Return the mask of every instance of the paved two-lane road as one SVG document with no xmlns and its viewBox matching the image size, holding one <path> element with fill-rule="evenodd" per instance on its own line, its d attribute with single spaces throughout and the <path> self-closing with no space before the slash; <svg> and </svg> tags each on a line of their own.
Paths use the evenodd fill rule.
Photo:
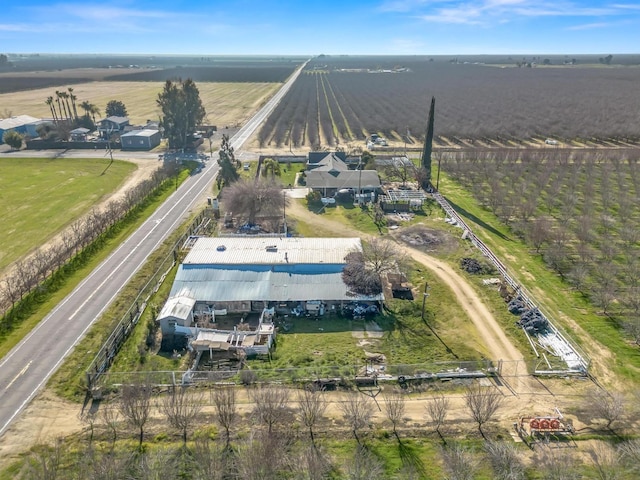
<svg viewBox="0 0 640 480">
<path fill-rule="evenodd" d="M 151 254 L 167 237 L 202 201 L 209 191 L 218 170 L 217 162 L 211 162 L 198 174 L 190 177 L 158 209 L 151 217 L 103 262 L 70 294 L 43 319 L 40 324 L 0 361 L 0 437 L 6 431 L 24 408 L 34 397 L 99 316 L 103 313 Z M 299 75 L 300 67 L 277 93 L 230 141 L 235 150 L 239 149 L 272 111 Z"/>
</svg>

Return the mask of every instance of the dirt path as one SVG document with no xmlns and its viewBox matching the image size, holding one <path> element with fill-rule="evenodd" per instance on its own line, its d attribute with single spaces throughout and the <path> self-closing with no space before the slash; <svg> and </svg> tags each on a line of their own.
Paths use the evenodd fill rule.
<svg viewBox="0 0 640 480">
<path fill-rule="evenodd" d="M 452 290 L 464 310 L 477 329 L 483 341 L 493 355 L 493 360 L 514 361 L 524 361 L 523 356 L 509 340 L 493 316 L 477 294 L 464 278 L 457 273 L 447 264 L 416 249 L 397 243 L 400 249 L 415 260 L 434 272 L 440 280 Z M 373 237 L 343 224 L 309 212 L 309 210 L 298 202 L 292 202 L 287 208 L 287 214 L 316 227 L 321 231 L 326 231 L 343 235 L 350 235 L 365 239 Z"/>
</svg>

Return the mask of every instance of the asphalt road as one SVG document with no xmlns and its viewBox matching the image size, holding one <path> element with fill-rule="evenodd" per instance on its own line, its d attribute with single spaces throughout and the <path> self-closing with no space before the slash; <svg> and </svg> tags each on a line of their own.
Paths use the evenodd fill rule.
<svg viewBox="0 0 640 480">
<path fill-rule="evenodd" d="M 115 299 L 120 291 L 146 261 L 148 257 L 165 239 L 180 224 L 199 206 L 208 193 L 218 171 L 217 163 L 211 160 L 201 172 L 188 178 L 156 211 L 153 215 L 86 278 L 59 304 L 13 349 L 0 362 L 0 438 L 34 397 L 92 325 Z M 250 121 L 236 133 L 230 141 L 236 152 L 271 112 L 298 76 L 300 68 Z M 4 156 L 18 157 L 25 156 L 53 157 L 58 156 L 73 157 L 104 156 L 104 152 L 67 151 L 61 152 L 12 152 Z M 158 159 L 156 154 L 134 154 L 143 158 Z M 132 157 L 131 153 L 114 153 L 114 158 Z M 237 157 L 243 157 L 239 151 Z"/>
</svg>

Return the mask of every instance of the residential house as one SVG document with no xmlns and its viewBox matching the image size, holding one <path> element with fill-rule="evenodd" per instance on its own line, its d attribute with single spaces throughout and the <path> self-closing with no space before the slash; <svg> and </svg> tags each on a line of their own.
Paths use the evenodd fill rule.
<svg viewBox="0 0 640 480">
<path fill-rule="evenodd" d="M 90 130 L 86 128 L 81 127 L 70 131 L 70 137 L 71 141 L 79 142 L 83 142 L 87 141 L 87 135 L 90 131 Z"/>
<path fill-rule="evenodd" d="M 377 171 L 373 170 L 351 170 L 347 164 L 336 153 L 325 153 L 324 157 L 316 160 L 308 165 L 311 170 L 306 171 L 306 186 L 312 190 L 319 191 L 324 198 L 333 196 L 342 191 L 348 191 L 358 195 L 364 195 L 370 198 L 380 192 L 381 188 L 381 183 Z"/>
<path fill-rule="evenodd" d="M 98 123 L 98 131 L 101 138 L 105 139 L 109 139 L 114 134 L 120 134 L 124 132 L 126 127 L 129 125 L 129 117 L 112 116 L 101 120 Z"/>
</svg>

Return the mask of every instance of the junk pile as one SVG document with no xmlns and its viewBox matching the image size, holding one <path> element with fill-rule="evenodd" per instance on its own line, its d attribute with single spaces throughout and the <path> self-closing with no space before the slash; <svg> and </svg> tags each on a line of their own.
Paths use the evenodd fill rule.
<svg viewBox="0 0 640 480">
<path fill-rule="evenodd" d="M 548 321 L 541 313 L 537 308 L 529 310 L 522 314 L 518 323 L 526 332 L 530 334 L 543 332 L 547 329 L 548 325 Z"/>
</svg>

